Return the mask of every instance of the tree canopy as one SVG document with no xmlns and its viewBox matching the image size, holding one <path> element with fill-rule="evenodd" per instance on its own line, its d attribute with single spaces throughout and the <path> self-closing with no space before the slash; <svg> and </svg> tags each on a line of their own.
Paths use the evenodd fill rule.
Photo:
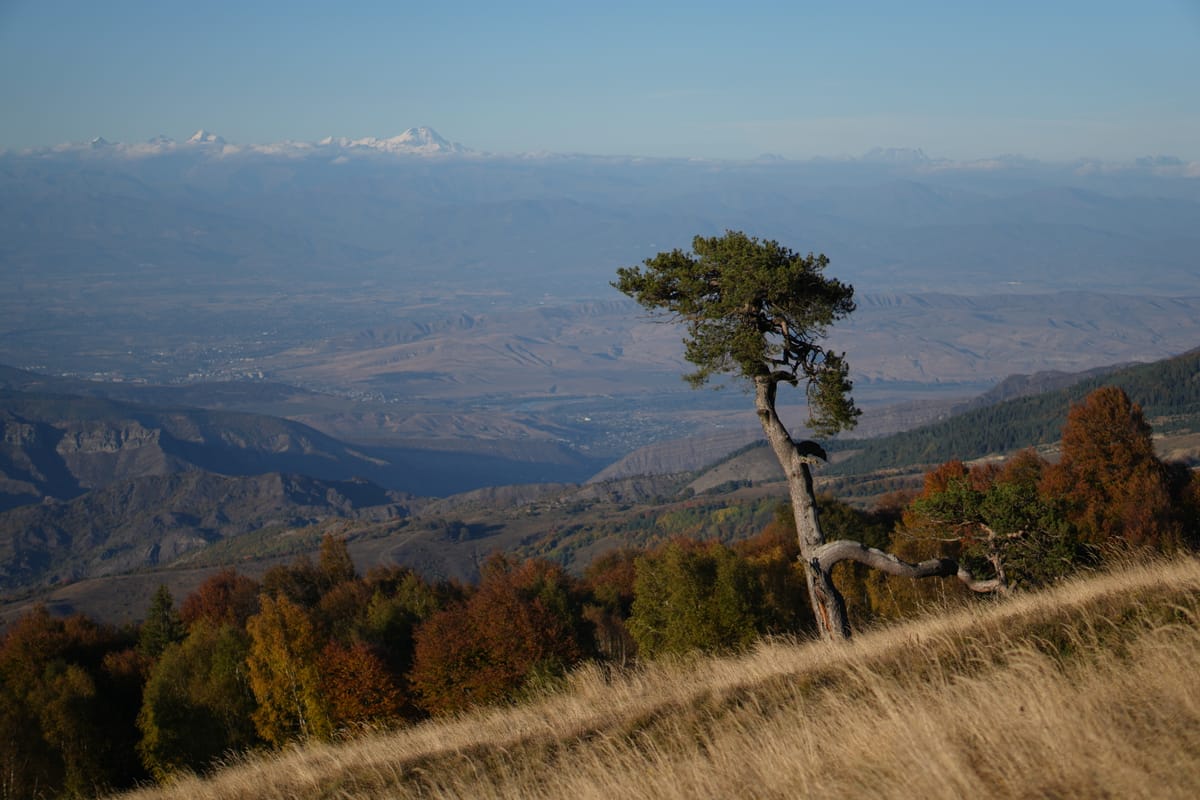
<svg viewBox="0 0 1200 800">
<path fill-rule="evenodd" d="M 687 326 L 685 357 L 698 368 L 684 377 L 694 386 L 703 385 L 713 374 L 726 373 L 756 382 L 805 384 L 810 410 L 809 428 L 825 436 L 853 427 L 859 412 L 853 402 L 845 357 L 820 346 L 829 325 L 854 311 L 853 287 L 823 274 L 829 260 L 823 255 L 800 255 L 772 240 L 760 240 L 738 231 L 728 231 L 721 237 L 694 237 L 691 254 L 677 249 L 646 259 L 642 266 L 619 268 L 613 285 L 649 310 L 664 312 Z"/>
<path fill-rule="evenodd" d="M 698 368 L 686 378 L 694 385 L 701 385 L 714 373 L 729 373 L 749 381 L 754 387 L 756 412 L 767 439 L 786 476 L 810 601 L 823 639 L 845 639 L 851 634 L 844 599 L 832 579 L 832 569 L 845 560 L 893 574 L 913 578 L 956 576 L 976 592 L 994 591 L 1002 579 L 978 581 L 969 569 L 952 558 L 934 558 L 914 564 L 855 540 L 827 541 L 818 517 L 810 464 L 825 459 L 825 450 L 813 442 L 795 442 L 776 411 L 776 394 L 778 383 L 805 384 L 809 411 L 808 427 L 821 437 L 853 427 L 860 413 L 851 396 L 852 386 L 845 357 L 822 346 L 829 325 L 854 311 L 853 287 L 822 274 L 829 261 L 823 254 L 802 256 L 770 240 L 764 241 L 733 230 L 718 237 L 695 237 L 691 254 L 676 249 L 645 260 L 642 267 L 620 268 L 614 286 L 651 311 L 664 311 L 687 328 L 685 357 Z"/>
<path fill-rule="evenodd" d="M 1150 546 L 1172 548 L 1181 541 L 1181 530 L 1172 501 L 1168 470 L 1155 453 L 1151 430 L 1140 407 L 1120 387 L 1103 387 L 1089 394 L 1081 403 L 1072 405 L 1062 435 L 1062 456 L 1059 463 L 1047 469 L 1041 485 L 1045 492 L 1062 497 L 1067 504 L 1070 518 L 1078 528 L 1084 541 L 1099 547 L 1133 547 Z"/>
</svg>

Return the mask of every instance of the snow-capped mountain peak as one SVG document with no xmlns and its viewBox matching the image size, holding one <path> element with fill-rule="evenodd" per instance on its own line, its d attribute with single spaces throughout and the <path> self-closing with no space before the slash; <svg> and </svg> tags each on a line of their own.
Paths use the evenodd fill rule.
<svg viewBox="0 0 1200 800">
<path fill-rule="evenodd" d="M 225 140 L 221 137 L 205 129 L 201 128 L 194 133 L 187 141 L 191 144 L 225 144 Z"/>
<path fill-rule="evenodd" d="M 461 148 L 453 144 L 437 133 L 434 129 L 427 127 L 413 127 L 406 130 L 401 134 L 387 141 L 394 146 L 403 146 L 414 149 L 445 151 L 453 151 Z"/>
<path fill-rule="evenodd" d="M 89 152 L 96 156 L 141 158 L 170 153 L 188 153 L 206 158 L 234 158 L 256 156 L 292 158 L 326 158 L 339 163 L 349 159 L 378 157 L 383 155 L 429 157 L 439 158 L 448 156 L 478 158 L 487 155 L 446 139 L 429 127 L 412 127 L 395 136 L 383 138 L 373 136 L 356 138 L 330 136 L 315 142 L 287 140 L 265 144 L 232 144 L 207 129 L 201 128 L 185 140 L 177 141 L 165 135 L 159 135 L 145 141 L 132 143 L 112 142 L 100 137 L 84 142 L 65 143 L 47 148 L 31 148 L 28 152 L 60 153 Z"/>
<path fill-rule="evenodd" d="M 442 155 L 470 153 L 469 149 L 445 139 L 433 129 L 428 127 L 413 127 L 400 134 L 389 138 L 367 137 L 355 139 L 344 137 L 327 137 L 317 142 L 317 146 L 362 152 L 368 150 L 379 151 L 397 154 L 428 155 Z"/>
<path fill-rule="evenodd" d="M 897 165 L 920 165 L 930 163 L 931 159 L 919 148 L 893 147 L 876 147 L 864 154 L 860 160 L 867 162 L 881 163 Z"/>
</svg>

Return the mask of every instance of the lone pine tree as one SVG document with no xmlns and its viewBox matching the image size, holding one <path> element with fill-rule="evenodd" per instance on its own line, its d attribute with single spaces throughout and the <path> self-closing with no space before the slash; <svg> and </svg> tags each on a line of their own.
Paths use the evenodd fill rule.
<svg viewBox="0 0 1200 800">
<path fill-rule="evenodd" d="M 997 580 L 978 581 L 954 559 L 940 558 L 913 564 L 853 540 L 825 541 L 817 512 L 810 465 L 825 458 L 824 450 L 813 441 L 794 442 L 776 411 L 776 395 L 780 383 L 805 388 L 810 416 L 807 427 L 823 437 L 854 427 L 860 413 L 851 396 L 852 386 L 845 357 L 822 346 L 829 326 L 854 311 L 853 287 L 823 274 L 829 260 L 823 255 L 799 255 L 771 240 L 763 241 L 734 230 L 717 237 L 694 237 L 690 254 L 677 249 L 646 259 L 640 267 L 620 268 L 614 286 L 651 311 L 663 313 L 686 327 L 685 356 L 697 369 L 684 377 L 695 387 L 702 386 L 712 375 L 726 373 L 750 382 L 754 390 L 757 414 L 765 434 L 786 475 L 813 612 L 823 639 L 844 639 L 850 635 L 844 600 L 832 581 L 832 569 L 839 561 L 852 560 L 892 574 L 917 578 L 956 575 L 975 591 L 993 591 L 1000 585 Z"/>
</svg>

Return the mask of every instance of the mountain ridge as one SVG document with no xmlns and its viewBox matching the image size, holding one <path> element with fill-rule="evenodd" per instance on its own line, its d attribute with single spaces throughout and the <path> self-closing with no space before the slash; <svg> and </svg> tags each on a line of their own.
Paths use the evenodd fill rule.
<svg viewBox="0 0 1200 800">
<path fill-rule="evenodd" d="M 525 457 L 430 448 L 352 445 L 296 421 L 262 414 L 183 407 L 165 408 L 95 397 L 0 389 L 0 510 L 40 502 L 46 497 L 68 500 L 116 481 L 193 470 L 244 476 L 273 472 L 299 473 L 326 480 L 348 480 L 358 476 L 415 495 L 444 495 L 488 485 L 502 472 L 530 482 L 565 476 L 582 480 L 599 467 L 586 456 L 550 444 L 533 450 Z"/>
<path fill-rule="evenodd" d="M 31 588 L 129 572 L 140 569 L 167 567 L 214 543 L 270 527 L 306 527 L 330 518 L 376 521 L 396 520 L 408 515 L 414 500 L 364 481 L 321 481 L 307 476 L 272 473 L 250 476 L 228 476 L 194 470 L 113 482 L 65 502 L 49 502 L 16 508 L 0 515 L 0 591 Z"/>
<path fill-rule="evenodd" d="M 348 157 L 372 154 L 433 157 L 456 156 L 470 157 L 480 155 L 477 151 L 446 139 L 430 126 L 409 127 L 397 135 L 386 137 L 367 136 L 363 137 L 328 136 L 314 142 L 283 140 L 278 142 L 241 145 L 233 143 L 205 128 L 200 128 L 183 142 L 164 135 L 158 135 L 144 141 L 127 143 L 114 141 L 98 136 L 85 143 L 68 142 L 52 146 L 26 148 L 18 152 L 31 155 L 60 156 L 71 154 L 109 155 L 132 158 L 140 158 L 189 152 L 197 152 L 217 157 L 226 157 L 251 154 L 289 158 L 308 157 Z"/>
</svg>

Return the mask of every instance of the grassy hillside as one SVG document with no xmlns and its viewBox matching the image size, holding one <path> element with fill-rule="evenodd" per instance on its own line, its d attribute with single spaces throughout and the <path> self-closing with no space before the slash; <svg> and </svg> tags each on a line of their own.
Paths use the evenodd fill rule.
<svg viewBox="0 0 1200 800">
<path fill-rule="evenodd" d="M 338 744 L 299 748 L 233 765 L 206 781 L 184 780 L 166 788 L 134 792 L 131 799 L 464 797 L 485 798 L 737 797 L 1193 797 L 1200 780 L 1200 684 L 1193 679 L 1200 660 L 1200 561 L 1187 559 L 1069 581 L 1048 592 L 932 615 L 923 620 L 865 634 L 846 647 L 784 641 L 764 643 L 742 656 L 656 664 L 618 675 L 591 667 L 571 676 L 566 686 L 511 708 L 495 708 Z"/>
</svg>

